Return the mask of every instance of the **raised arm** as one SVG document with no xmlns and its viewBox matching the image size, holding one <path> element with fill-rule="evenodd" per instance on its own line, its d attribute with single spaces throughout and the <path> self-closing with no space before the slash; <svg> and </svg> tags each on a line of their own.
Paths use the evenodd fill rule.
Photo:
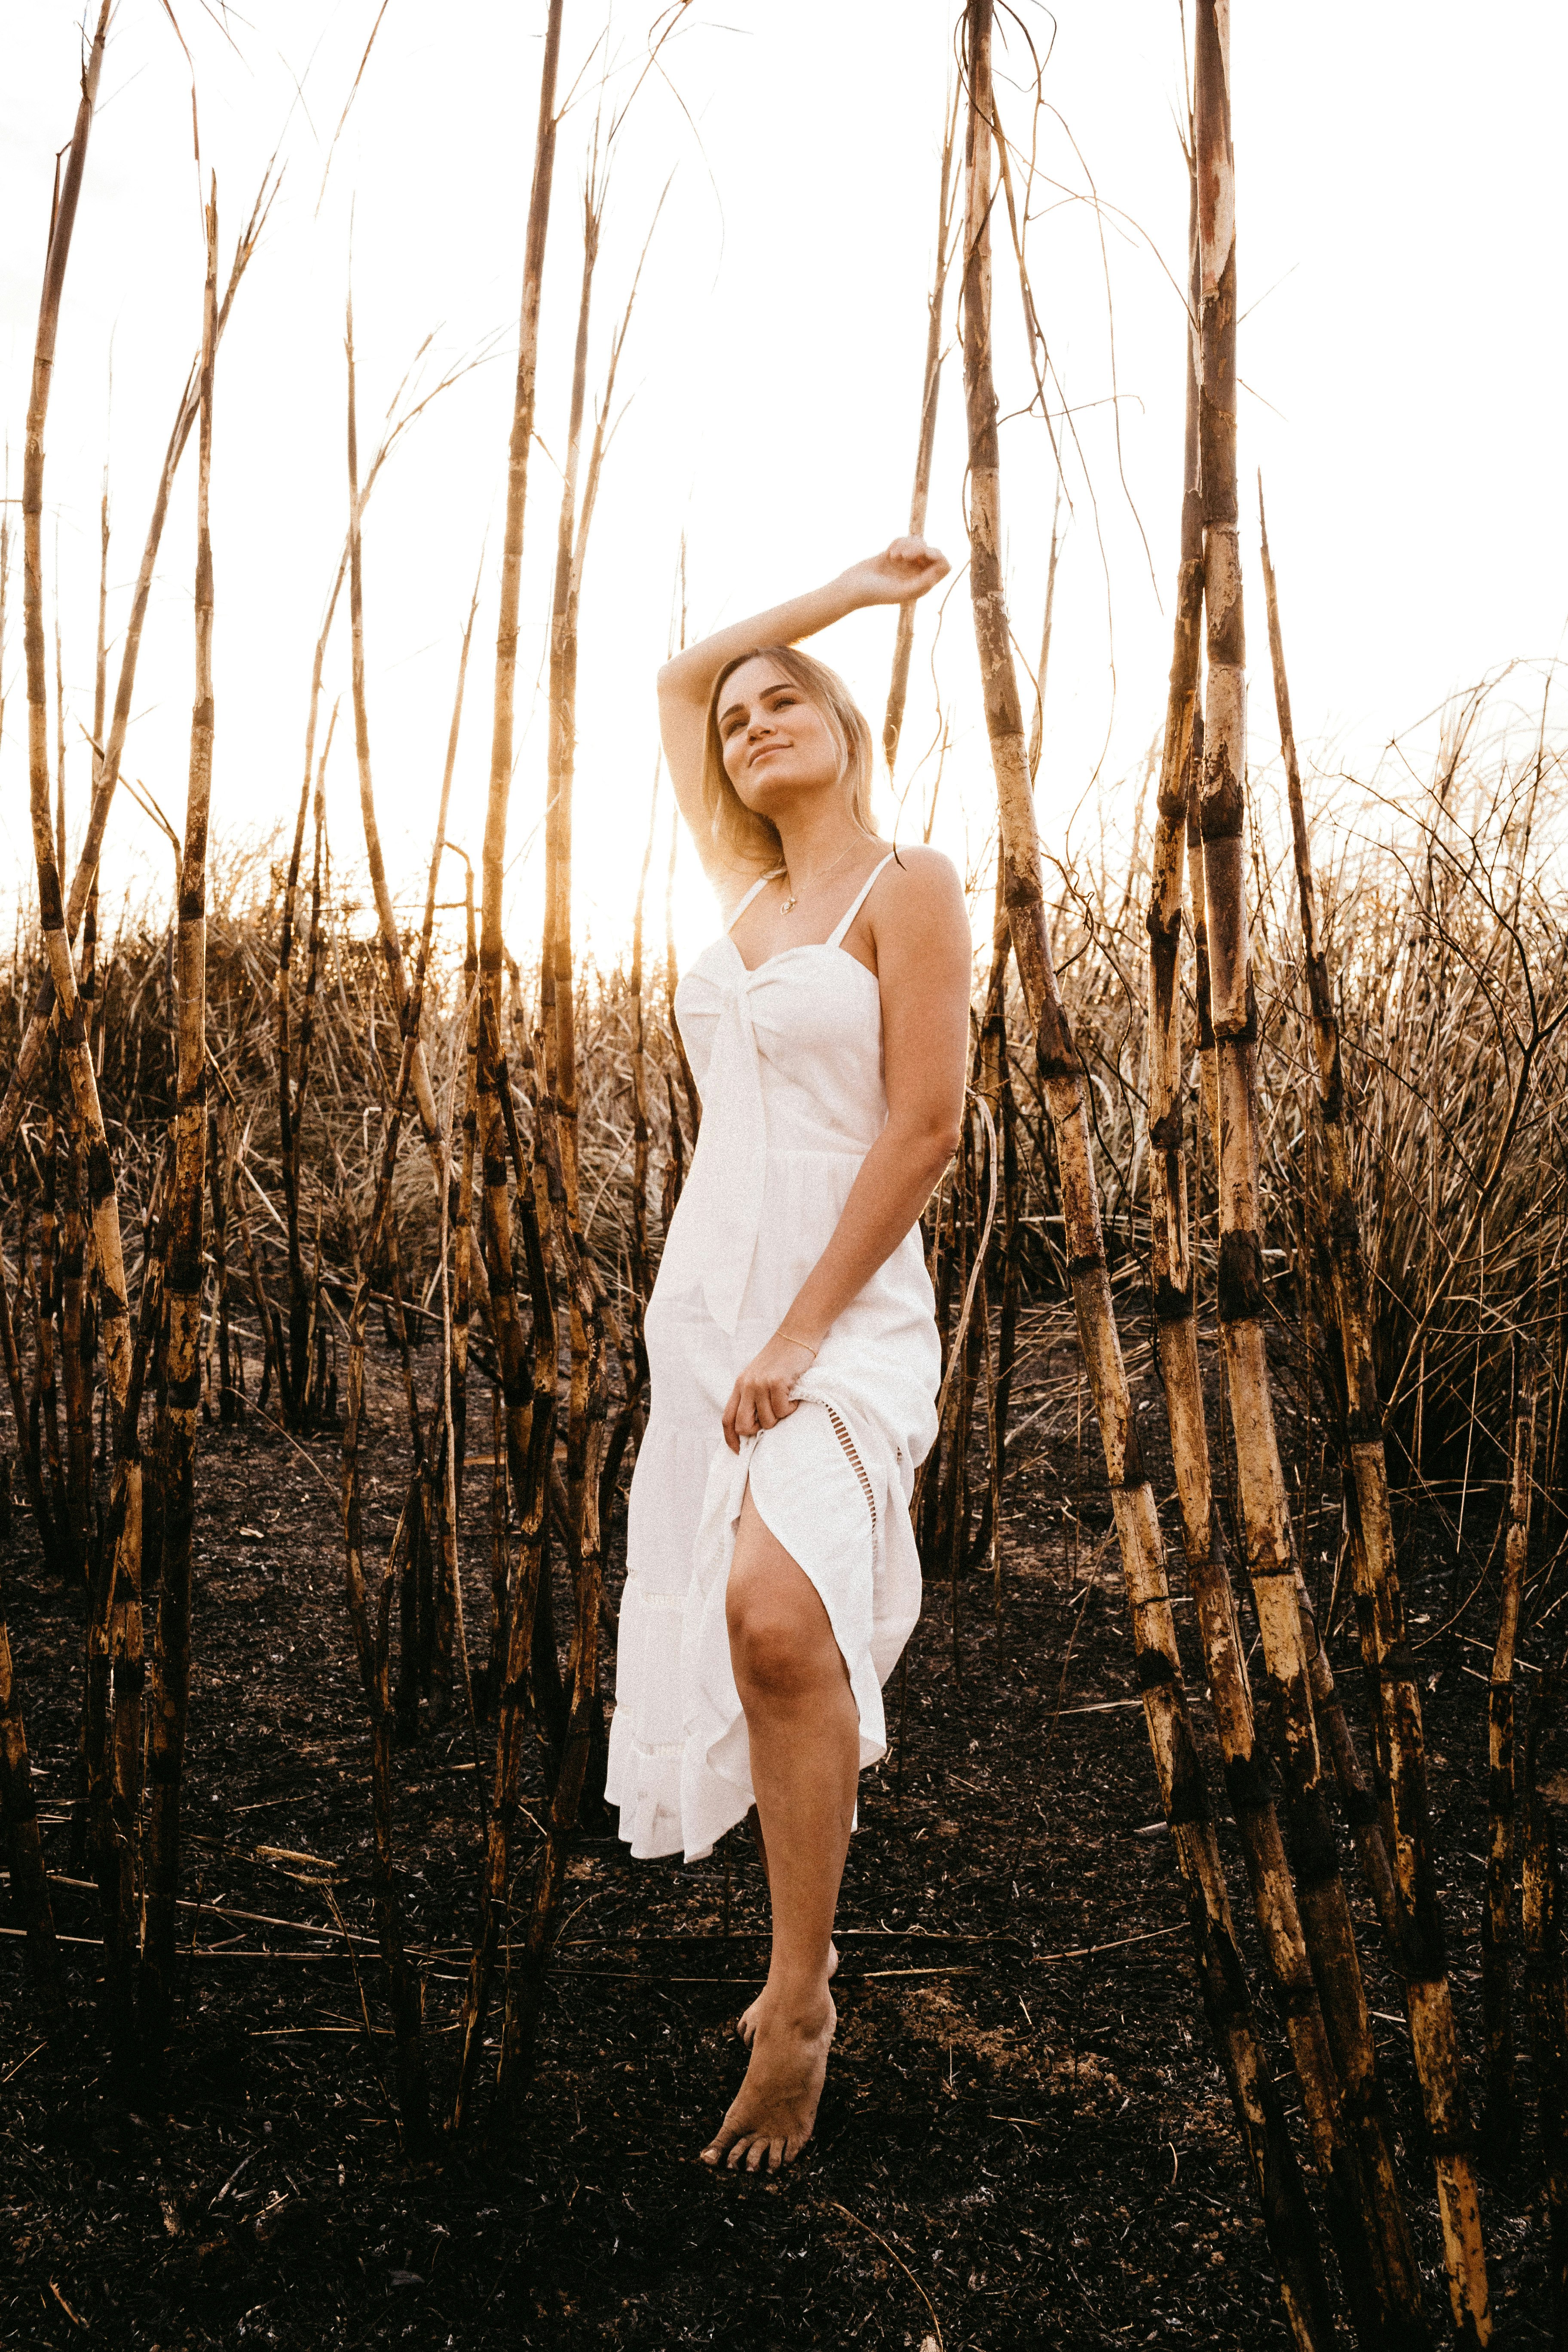
<svg viewBox="0 0 1568 2352">
<path fill-rule="evenodd" d="M 854 565 L 830 582 L 711 635 L 665 663 L 658 676 L 661 736 L 676 796 L 711 881 L 723 896 L 740 877 L 729 868 L 709 837 L 701 803 L 701 777 L 707 710 L 716 678 L 728 661 L 760 646 L 792 644 L 814 635 L 853 612 L 872 605 L 903 604 L 926 593 L 950 569 L 945 557 L 921 539 L 902 537 L 878 554 Z"/>
</svg>

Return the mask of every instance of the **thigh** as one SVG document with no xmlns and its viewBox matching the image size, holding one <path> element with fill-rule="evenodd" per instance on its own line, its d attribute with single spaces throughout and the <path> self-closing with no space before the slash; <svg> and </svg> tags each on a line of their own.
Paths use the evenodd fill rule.
<svg viewBox="0 0 1568 2352">
<path fill-rule="evenodd" d="M 786 1635 L 805 1652 L 821 1648 L 839 1654 L 828 1613 L 811 1579 L 773 1533 L 759 1512 L 748 1486 L 742 1506 L 726 1592 L 726 1618 L 732 1635 L 741 1625 L 764 1621 L 773 1632 Z"/>
</svg>

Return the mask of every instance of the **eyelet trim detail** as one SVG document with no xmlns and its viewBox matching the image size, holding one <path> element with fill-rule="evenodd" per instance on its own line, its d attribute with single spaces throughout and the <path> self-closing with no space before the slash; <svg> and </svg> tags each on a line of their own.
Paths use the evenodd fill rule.
<svg viewBox="0 0 1568 2352">
<path fill-rule="evenodd" d="M 833 1406 L 825 1403 L 823 1408 L 843 1449 L 854 1470 L 863 1491 L 871 1520 L 873 1537 L 877 1534 L 878 1521 L 874 1491 L 871 1482 L 853 1443 L 848 1428 Z"/>
</svg>

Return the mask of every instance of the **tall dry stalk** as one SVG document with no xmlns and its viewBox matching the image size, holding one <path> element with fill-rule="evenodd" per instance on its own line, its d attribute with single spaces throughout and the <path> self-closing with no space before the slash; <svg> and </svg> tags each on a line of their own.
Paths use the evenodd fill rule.
<svg viewBox="0 0 1568 2352">
<path fill-rule="evenodd" d="M 52 2028 L 64 2012 L 64 1993 L 61 1955 L 54 1923 L 24 1717 L 6 1625 L 4 1591 L 0 1589 L 0 1821 L 3 1824 L 13 1902 L 25 1928 L 29 1971 L 44 2018 Z M 26 1426 L 26 1401 L 3 1260 L 0 1255 L 0 1337 L 19 1438 Z M 22 1449 L 32 1506 L 41 1526 L 47 1524 L 35 1452 Z"/>
<path fill-rule="evenodd" d="M 578 1181 L 576 1024 L 571 939 L 572 827 L 579 607 L 585 551 L 601 477 L 617 373 L 647 249 L 645 245 L 612 345 L 577 512 L 577 466 L 584 406 L 588 320 L 605 189 L 595 142 L 595 163 L 584 203 L 584 256 L 557 552 L 551 651 L 550 861 L 542 995 L 546 1064 L 535 1113 L 541 1228 L 553 1234 L 566 1296 L 571 1357 L 565 1436 L 565 1542 L 573 1573 L 574 1610 L 566 1675 L 567 1693 L 544 1848 L 538 1860 L 524 1948 L 508 1990 L 501 2067 L 502 2094 L 515 2102 L 526 2083 L 569 1850 L 595 1751 L 602 1748 L 602 1713 L 597 1695 L 608 1400 L 606 1354 L 612 1344 L 620 1357 L 626 1417 L 636 1405 L 636 1356 L 623 1347 L 582 1226 Z M 542 1610 L 532 1654 L 536 1665 L 555 1672 L 552 1632 Z"/>
<path fill-rule="evenodd" d="M 535 410 L 540 310 L 557 129 L 555 100 L 563 0 L 551 0 L 546 23 L 534 155 L 526 231 L 519 346 L 509 458 L 495 676 L 490 769 L 483 850 L 479 982 L 496 1052 L 501 1034 L 502 898 L 507 822 L 513 759 L 515 685 L 527 481 Z"/>
<path fill-rule="evenodd" d="M 519 344 L 509 457 L 493 704 L 491 753 L 482 856 L 477 1081 L 477 1145 L 481 1165 L 483 1250 L 504 1404 L 509 1463 L 522 1523 L 519 1559 L 511 1579 L 492 1796 L 480 1892 L 481 1915 L 465 2002 L 454 2126 L 460 2126 L 475 2078 L 506 1904 L 511 1840 L 521 1808 L 526 1692 L 540 1576 L 547 1538 L 548 1475 L 553 1451 L 557 1318 L 537 1196 L 518 1134 L 502 1028 L 503 898 L 506 838 L 515 730 L 515 683 L 527 485 L 536 399 L 540 310 L 558 120 L 555 106 L 563 0 L 552 0 L 547 16 L 525 243 Z M 531 1365 L 520 1316 L 507 1171 L 515 1162 L 518 1211 L 532 1297 Z"/>
<path fill-rule="evenodd" d="M 54 216 L 44 273 L 27 412 L 24 470 L 24 617 L 28 723 L 30 803 L 42 929 L 54 992 L 59 1003 L 61 1052 L 84 1130 L 90 1211 L 100 1286 L 103 1346 L 117 1408 L 123 1399 L 130 1371 L 126 1282 L 112 1169 L 94 1069 L 78 996 L 50 804 L 41 550 L 44 442 L 63 284 L 84 173 L 111 5 L 105 0 L 84 68 L 81 97 Z"/>
<path fill-rule="evenodd" d="M 510 443 L 492 716 L 492 740 L 481 866 L 478 1087 L 478 1146 L 483 1180 L 482 1251 L 503 1394 L 510 1468 L 525 1517 L 529 1513 L 526 1484 L 531 1386 L 516 1288 L 508 1185 L 510 1089 L 502 1030 L 503 906 L 505 852 L 515 729 L 515 682 L 527 484 L 536 400 L 540 310 L 558 121 L 554 108 L 563 0 L 551 0 L 545 33 L 534 155 L 526 227 L 518 359 Z"/>
<path fill-rule="evenodd" d="M 471 1194 L 472 1149 L 465 1145 L 465 1179 L 456 1178 L 452 1167 L 454 1101 L 450 1099 L 439 1122 L 443 1164 L 439 1191 L 437 1273 L 442 1306 L 439 1413 L 432 1512 L 438 1533 L 439 1572 L 435 1630 L 437 1689 L 444 1693 L 450 1686 L 455 1640 L 473 1744 L 478 1791 L 482 1811 L 483 1791 L 472 1681 L 464 1614 L 458 1549 L 458 1517 L 466 1410 L 467 1343 L 471 1286 L 467 1242 L 467 1220 Z M 447 823 L 461 726 L 468 666 L 482 574 L 477 574 L 462 640 L 444 766 L 421 954 L 428 961 L 439 864 L 447 850 Z M 471 952 L 472 910 L 471 866 L 464 855 Z M 461 1233 L 456 1284 L 450 1244 L 459 1221 Z M 477 1001 L 469 1003 L 465 1033 L 473 1034 Z M 470 1058 L 466 1050 L 461 1067 L 467 1076 Z M 471 996 L 477 986 L 477 971 L 469 977 Z"/>
<path fill-rule="evenodd" d="M 376 1598 L 374 1623 L 364 1573 L 360 1459 L 363 1431 L 365 1329 L 371 1286 L 371 1270 L 386 1229 L 401 1122 L 411 1083 L 424 959 L 422 954 L 415 985 L 414 1021 L 405 1023 L 397 1082 L 387 1109 L 374 1193 L 366 1232 L 357 1255 L 355 1287 L 349 1322 L 342 1454 L 342 1501 L 346 1597 L 370 1727 L 374 1838 L 372 1881 L 378 1938 L 386 1975 L 395 2043 L 399 2119 L 406 2153 L 423 2156 L 430 2137 L 429 2098 L 424 2050 L 422 1990 L 409 1963 L 405 1916 L 395 1873 L 391 1759 L 393 1716 L 390 1685 L 391 1609 L 396 1580 L 395 1567 L 400 1542 L 415 1540 L 410 1517 L 419 1507 L 416 1484 L 412 1482 Z"/>
<path fill-rule="evenodd" d="M 500 1131 L 502 1151 L 511 1147 L 518 1184 L 517 1205 L 533 1307 L 531 1354 L 521 1396 L 507 1391 L 509 1462 L 521 1510 L 518 1558 L 510 1578 L 499 1701 L 492 1796 L 480 1889 L 480 1916 L 461 2021 L 462 2038 L 452 2128 L 460 2128 L 475 2083 L 491 1995 L 494 1963 L 507 1912 L 508 1869 L 513 1836 L 522 1807 L 521 1774 L 527 1731 L 526 1709 L 539 1588 L 544 1569 L 548 1525 L 548 1477 L 554 1447 L 557 1408 L 557 1311 L 536 1192 L 526 1167 L 509 1092 L 493 1107 L 491 1132 Z M 486 1235 L 494 1264 L 507 1265 L 506 1301 L 512 1302 L 509 1236 L 504 1255 L 493 1223 Z M 506 1198 L 504 1165 L 485 1170 L 486 1205 Z M 479 1077 L 481 1124 L 487 1079 L 494 1088 L 495 1057 L 487 1064 L 481 1046 Z M 493 1290 L 499 1318 L 504 1294 L 498 1282 Z"/>
<path fill-rule="evenodd" d="M 1056 979 L 1045 916 L 1040 860 L 1025 733 L 1004 598 L 997 413 L 991 350 L 992 0 L 968 0 L 965 26 L 968 86 L 963 331 L 969 457 L 971 583 L 978 657 L 1002 827 L 1003 892 L 1056 1141 L 1073 1302 L 1101 1436 L 1128 1593 L 1147 1727 L 1173 1848 L 1184 1881 L 1206 2011 L 1244 2137 L 1292 2330 L 1300 2346 L 1329 2346 L 1334 2333 L 1313 2225 L 1273 2079 L 1272 2063 L 1259 2042 L 1228 1902 L 1217 1839 L 1185 1705 L 1154 1497 L 1145 1471 L 1112 1309 L 1091 1157 L 1084 1082 Z"/>
<path fill-rule="evenodd" d="M 569 1218 L 556 1217 L 556 1231 L 563 1255 L 574 1339 L 571 1408 L 574 1443 L 568 1463 L 577 1480 L 577 1501 L 571 1518 L 574 1611 L 567 1673 L 569 1704 L 543 1846 L 537 1862 L 524 1940 L 508 1983 L 501 2059 L 500 2094 L 515 2105 L 528 2082 L 543 1995 L 545 1972 L 565 1879 L 565 1865 L 585 1785 L 598 1717 L 597 1685 L 603 1565 L 600 1475 L 606 1425 L 605 1327 L 592 1263 Z M 560 1158 L 546 1095 L 540 1103 L 541 1150 L 552 1172 Z"/>
<path fill-rule="evenodd" d="M 942 359 L 942 332 L 946 283 L 952 256 L 952 233 L 954 195 L 952 169 L 960 101 L 956 89 L 944 121 L 932 286 L 928 299 L 928 322 L 918 438 L 909 530 L 911 537 L 923 537 L 928 506 Z M 882 743 L 889 776 L 896 769 L 914 635 L 915 604 L 900 605 Z"/>
<path fill-rule="evenodd" d="M 1549 2294 L 1554 2343 L 1568 2341 L 1568 1968 L 1565 1963 L 1563 1878 L 1557 1830 L 1552 1811 L 1540 1787 L 1540 1747 L 1562 1715 L 1565 1668 L 1561 1662 L 1542 1675 L 1527 1732 L 1522 1774 L 1523 1820 L 1521 1885 L 1521 1944 L 1537 2084 L 1537 2114 L 1545 2170 Z"/>
<path fill-rule="evenodd" d="M 1199 457 L 1203 500 L 1206 682 L 1203 768 L 1198 794 L 1217 1102 L 1219 1222 L 1217 1311 L 1232 1423 L 1241 1515 L 1285 1796 L 1285 1821 L 1308 1947 L 1348 2111 L 1354 2117 L 1377 2223 L 1387 2327 L 1394 2339 L 1423 2340 L 1420 2279 L 1399 2189 L 1353 1929 L 1329 1811 L 1313 1702 L 1312 1654 L 1305 1630 L 1267 1360 L 1255 1064 L 1258 1012 L 1250 979 L 1245 828 L 1245 638 L 1237 484 L 1236 200 L 1229 106 L 1228 10 L 1220 0 L 1199 0 L 1195 36 L 1194 124 L 1201 288 Z"/>
<path fill-rule="evenodd" d="M 578 1217 L 577 1092 L 571 896 L 573 802 L 575 758 L 575 682 L 577 659 L 576 527 L 592 294 L 602 226 L 604 196 L 596 153 L 583 207 L 583 258 L 557 536 L 549 650 L 549 709 L 545 830 L 545 904 L 541 982 L 546 1066 L 557 1105 L 568 1215 Z"/>
<path fill-rule="evenodd" d="M 1401 1593 L 1352 1151 L 1351 1109 L 1343 1081 L 1338 1023 L 1321 933 L 1273 570 L 1259 485 L 1261 549 L 1277 710 L 1288 784 L 1313 1041 L 1333 1301 L 1342 1358 L 1353 1559 L 1363 1655 L 1393 1832 L 1392 1854 L 1398 1896 L 1398 1943 L 1413 2047 L 1435 2161 L 1454 2326 L 1460 2342 L 1485 2344 L 1491 2327 L 1486 2259 L 1431 1836 L 1420 1695 Z"/>
<path fill-rule="evenodd" d="M 173 1152 L 167 1148 L 149 1201 L 137 1330 L 125 1408 L 119 1420 L 108 1511 L 89 1590 L 84 1706 L 84 1738 L 91 1856 L 99 1885 L 104 1943 L 103 2006 L 115 2060 L 124 2066 L 134 2055 L 141 1861 L 138 1831 L 145 1767 L 144 1717 L 145 1658 L 140 1573 L 143 1554 L 142 1403 L 145 1382 L 162 1326 L 168 1232 L 168 1186 Z"/>
<path fill-rule="evenodd" d="M 1503 1580 L 1488 1696 L 1489 1840 L 1480 1938 L 1486 2076 L 1484 2126 L 1488 2144 L 1500 2158 L 1507 2155 L 1516 2126 L 1510 1957 L 1511 1902 L 1515 1839 L 1515 1656 L 1529 1546 L 1536 1442 L 1536 1366 L 1527 1352 L 1520 1368 L 1513 1410 Z"/>
<path fill-rule="evenodd" d="M 206 260 L 201 371 L 195 604 L 195 693 L 192 717 L 186 812 L 179 881 L 177 948 L 178 1006 L 177 1085 L 163 1309 L 164 1402 L 159 1449 L 163 1510 L 163 1560 L 150 1721 L 147 1916 L 142 1988 L 142 2029 L 151 2046 L 159 2047 L 172 2018 L 180 1851 L 180 1811 L 189 1695 L 195 1465 L 199 1400 L 206 1127 L 206 867 L 215 717 L 213 693 L 214 579 L 209 519 L 217 304 L 217 213 L 215 177 L 205 212 Z"/>
<path fill-rule="evenodd" d="M 1380 2258 L 1369 2187 L 1353 2119 L 1347 2120 L 1266 1768 L 1258 1755 L 1251 1692 L 1214 1496 L 1197 1338 L 1195 1265 L 1187 1197 L 1181 971 L 1184 864 L 1202 645 L 1203 511 L 1199 463 L 1197 189 L 1189 152 L 1190 318 L 1187 321 L 1183 499 L 1173 652 L 1151 861 L 1148 970 L 1149 1168 L 1152 1286 L 1157 1360 L 1167 1408 L 1187 1571 L 1199 1614 L 1205 1669 L 1230 1796 L 1271 1983 L 1284 2020 L 1343 2284 L 1361 2341 L 1381 2341 Z"/>
<path fill-rule="evenodd" d="M 310 1040 L 310 1013 L 319 946 L 325 777 L 339 707 L 334 703 L 315 776 L 315 826 L 306 1010 L 296 1034 L 291 1028 L 291 989 L 295 909 L 306 820 L 310 799 L 315 705 L 313 692 L 307 740 L 306 767 L 284 889 L 274 987 L 280 1176 L 285 1214 L 289 1312 L 286 1341 L 279 1317 L 263 1317 L 263 1339 L 275 1359 L 281 1415 L 289 1427 L 303 1426 L 310 1412 L 310 1291 L 305 1275 L 300 1228 L 300 1167 Z M 317 683 L 325 647 L 325 628 L 316 646 Z"/>
</svg>

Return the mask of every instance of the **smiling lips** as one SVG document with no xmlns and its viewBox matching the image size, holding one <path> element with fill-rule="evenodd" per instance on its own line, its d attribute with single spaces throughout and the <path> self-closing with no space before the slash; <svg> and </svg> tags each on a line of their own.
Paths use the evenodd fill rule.
<svg viewBox="0 0 1568 2352">
<path fill-rule="evenodd" d="M 780 743 L 767 743 L 761 746 L 750 755 L 748 765 L 754 765 L 763 757 L 776 751 L 780 751 L 788 747 Z"/>
</svg>

